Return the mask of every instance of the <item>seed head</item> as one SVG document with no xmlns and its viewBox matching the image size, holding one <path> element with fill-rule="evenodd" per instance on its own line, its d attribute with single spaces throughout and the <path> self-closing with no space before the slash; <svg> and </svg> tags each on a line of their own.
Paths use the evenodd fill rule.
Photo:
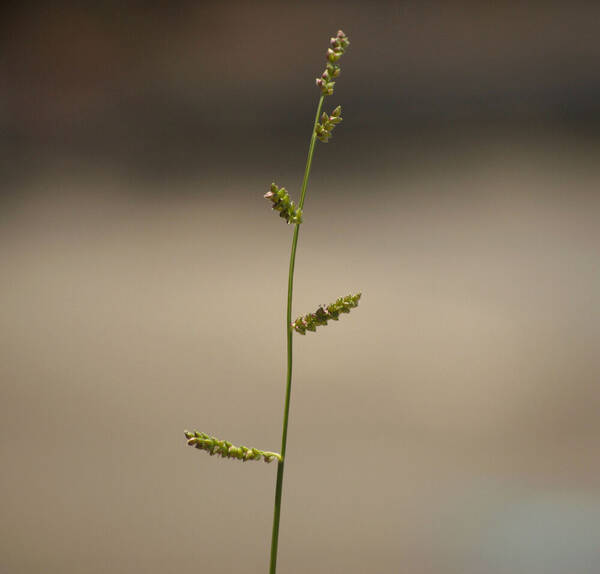
<svg viewBox="0 0 600 574">
<path fill-rule="evenodd" d="M 317 78 L 317 86 L 320 88 L 323 95 L 328 96 L 333 95 L 335 82 L 331 81 L 340 75 L 341 70 L 337 63 L 350 43 L 347 37 L 340 29 L 335 37 L 330 38 L 329 47 L 326 53 L 326 58 L 327 62 L 326 67 L 320 78 Z"/>
</svg>

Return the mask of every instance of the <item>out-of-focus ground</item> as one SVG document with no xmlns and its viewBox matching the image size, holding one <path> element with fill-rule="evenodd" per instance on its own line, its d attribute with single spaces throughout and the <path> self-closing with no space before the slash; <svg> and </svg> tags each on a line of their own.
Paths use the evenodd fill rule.
<svg viewBox="0 0 600 574">
<path fill-rule="evenodd" d="M 147 13 L 97 8 L 91 15 L 71 7 L 13 11 L 5 22 L 3 72 L 8 80 L 1 119 L 4 180 L 0 202 L 0 571 L 12 574 L 244 572 L 267 571 L 276 466 L 213 459 L 184 445 L 183 428 L 196 428 L 242 444 L 278 451 L 284 388 L 284 308 L 291 231 L 260 197 L 273 179 L 297 196 L 316 95 L 310 84 L 322 63 L 321 47 L 340 24 L 353 40 L 333 104 L 350 102 L 330 144 L 317 148 L 298 249 L 294 308 L 300 314 L 352 291 L 364 292 L 358 309 L 315 334 L 295 338 L 295 370 L 279 555 L 281 573 L 594 574 L 600 562 L 600 355 L 600 143 L 597 70 L 587 67 L 600 52 L 593 30 L 600 12 L 589 5 L 486 8 L 467 3 L 344 5 L 259 5 L 228 4 L 218 7 L 184 5 L 180 13 L 155 7 Z"/>
</svg>

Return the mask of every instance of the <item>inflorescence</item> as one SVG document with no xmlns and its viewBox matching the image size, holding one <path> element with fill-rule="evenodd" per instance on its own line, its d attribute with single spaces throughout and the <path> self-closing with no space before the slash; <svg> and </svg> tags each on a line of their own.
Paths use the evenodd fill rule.
<svg viewBox="0 0 600 574">
<path fill-rule="evenodd" d="M 342 107 L 338 106 L 329 113 L 322 112 L 325 97 L 333 95 L 336 81 L 341 72 L 338 62 L 350 43 L 344 32 L 340 30 L 330 40 L 330 45 L 326 55 L 326 68 L 315 83 L 321 92 L 312 131 L 301 193 L 300 205 L 295 205 L 284 188 L 272 183 L 268 192 L 264 194 L 264 198 L 270 201 L 273 209 L 289 224 L 295 225 L 290 256 L 286 323 L 288 367 L 286 381 L 286 399 L 283 424 L 281 453 L 267 451 L 236 445 L 199 431 L 184 431 L 188 445 L 207 452 L 211 455 L 244 461 L 253 460 L 269 463 L 275 460 L 278 462 L 275 496 L 271 548 L 270 573 L 275 574 L 276 568 L 284 465 L 282 455 L 286 452 L 289 406 L 292 377 L 292 354 L 293 330 L 303 335 L 308 331 L 316 331 L 317 326 L 326 326 L 329 320 L 337 321 L 342 313 L 348 313 L 357 306 L 361 297 L 361 293 L 345 296 L 328 305 L 320 305 L 315 312 L 301 316 L 291 323 L 292 291 L 299 225 L 303 220 L 302 210 L 317 137 L 323 143 L 328 142 L 336 125 L 342 122 Z"/>
<path fill-rule="evenodd" d="M 270 191 L 263 195 L 264 197 L 273 203 L 272 209 L 280 212 L 280 217 L 284 218 L 289 224 L 297 224 L 302 223 L 302 210 L 296 207 L 293 201 L 291 201 L 285 188 L 279 188 L 275 183 L 271 183 Z"/>
<path fill-rule="evenodd" d="M 351 309 L 357 307 L 362 294 L 360 293 L 354 295 L 350 295 L 338 299 L 333 303 L 326 306 L 320 306 L 316 312 L 297 318 L 291 325 L 297 332 L 303 335 L 308 331 L 316 331 L 316 327 L 327 325 L 328 320 L 338 320 L 341 313 L 349 313 Z"/>
<path fill-rule="evenodd" d="M 218 439 L 201 432 L 195 431 L 185 431 L 185 435 L 188 440 L 187 444 L 196 448 L 207 451 L 210 455 L 219 455 L 223 458 L 232 458 L 244 461 L 251 460 L 263 460 L 268 463 L 276 459 L 281 462 L 282 458 L 281 455 L 277 453 L 260 450 L 243 446 L 236 446 L 228 441 Z"/>
<path fill-rule="evenodd" d="M 328 96 L 333 95 L 335 82 L 332 80 L 340 75 L 341 70 L 337 63 L 350 43 L 347 37 L 342 30 L 338 30 L 336 37 L 330 38 L 330 47 L 327 51 L 327 64 L 322 76 L 316 79 L 316 85 L 320 88 L 323 95 Z"/>
<path fill-rule="evenodd" d="M 317 123 L 315 130 L 317 137 L 321 142 L 326 143 L 332 136 L 332 132 L 336 125 L 342 122 L 341 111 L 342 111 L 341 106 L 337 106 L 329 116 L 324 111 L 321 117 L 321 123 Z"/>
</svg>

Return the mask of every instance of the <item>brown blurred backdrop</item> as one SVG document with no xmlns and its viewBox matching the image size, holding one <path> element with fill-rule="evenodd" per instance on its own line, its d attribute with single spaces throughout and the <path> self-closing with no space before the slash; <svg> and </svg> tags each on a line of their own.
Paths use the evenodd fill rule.
<svg viewBox="0 0 600 574">
<path fill-rule="evenodd" d="M 10 574 L 267 572 L 275 466 L 216 460 L 186 447 L 182 429 L 196 428 L 239 443 L 278 451 L 284 388 L 284 306 L 291 230 L 270 211 L 261 196 L 275 180 L 297 197 L 318 93 L 313 80 L 322 69 L 329 36 L 342 26 L 352 41 L 334 97 L 326 105 L 343 104 L 345 119 L 330 144 L 317 146 L 298 251 L 295 310 L 303 313 L 348 292 L 364 292 L 360 308 L 323 331 L 295 339 L 295 371 L 279 557 L 280 573 L 541 574 L 596 574 L 600 569 L 600 325 L 600 40 L 600 4 L 589 2 L 318 2 L 13 3 L 1 10 L 0 49 L 0 572 Z"/>
</svg>

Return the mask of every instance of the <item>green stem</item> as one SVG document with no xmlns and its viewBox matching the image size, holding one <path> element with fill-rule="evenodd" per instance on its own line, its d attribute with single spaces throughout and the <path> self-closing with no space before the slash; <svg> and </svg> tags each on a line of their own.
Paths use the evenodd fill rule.
<svg viewBox="0 0 600 574">
<path fill-rule="evenodd" d="M 290 257 L 288 281 L 288 289 L 286 323 L 287 351 L 287 367 L 286 388 L 281 447 L 281 459 L 278 463 L 274 508 L 270 564 L 270 574 L 275 574 L 276 570 L 281 504 L 283 485 L 283 478 L 286 449 L 292 378 L 292 342 L 293 330 L 291 326 L 292 320 L 292 298 L 295 261 L 299 230 L 299 224 L 295 224 Z M 303 208 L 316 140 L 316 129 L 325 95 L 321 95 L 318 104 L 311 137 L 299 204 L 299 209 Z"/>
</svg>

